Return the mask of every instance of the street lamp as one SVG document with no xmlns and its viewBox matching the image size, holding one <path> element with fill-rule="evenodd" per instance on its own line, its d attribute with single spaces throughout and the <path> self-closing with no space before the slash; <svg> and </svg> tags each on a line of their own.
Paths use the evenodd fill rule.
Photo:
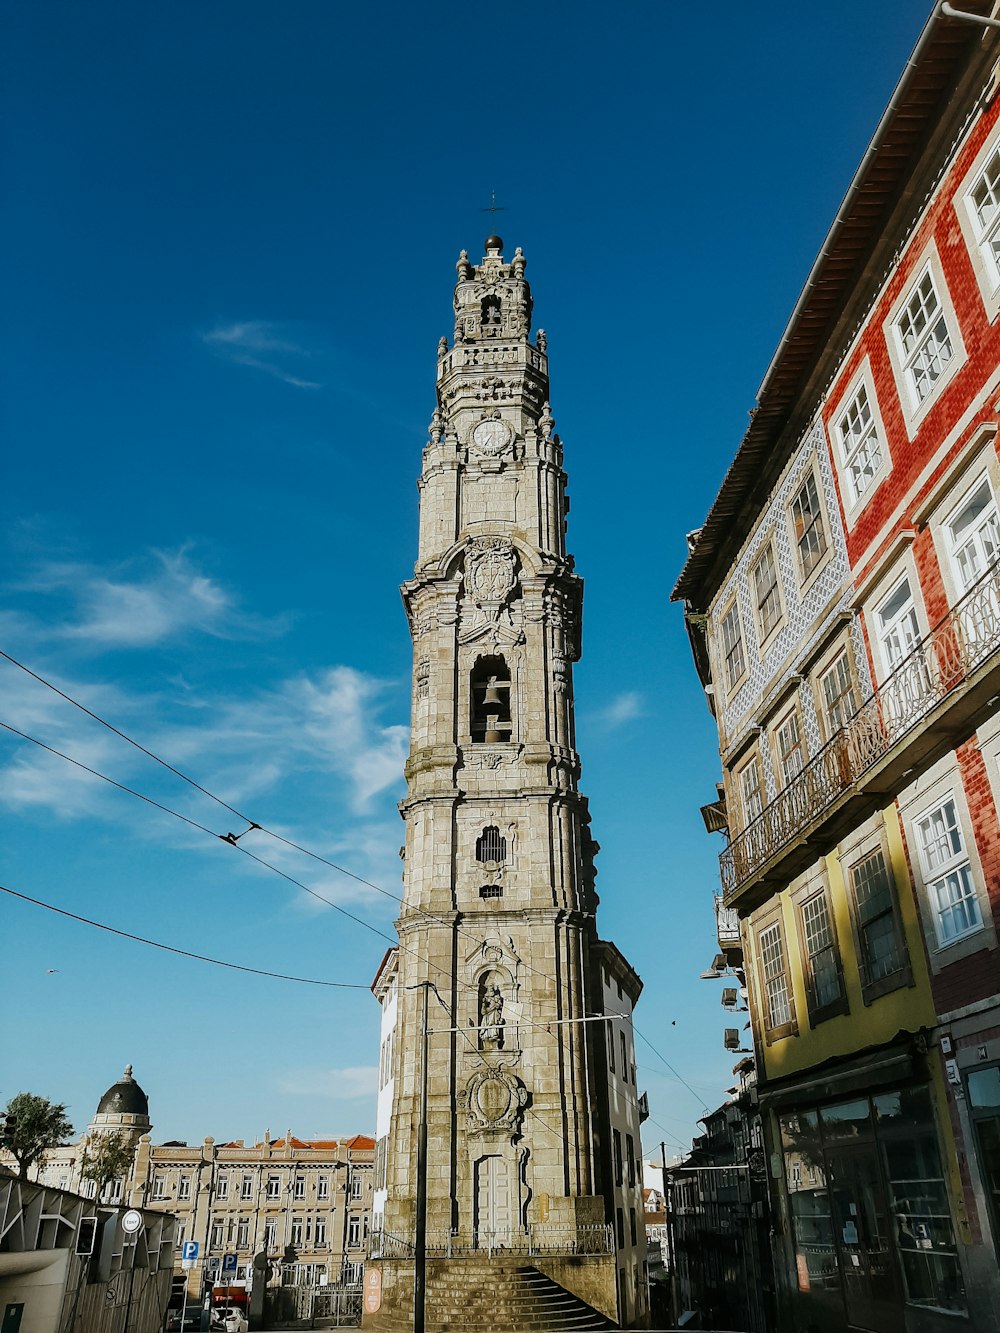
<svg viewBox="0 0 1000 1333">
<path fill-rule="evenodd" d="M 413 1333 L 425 1333 L 426 1275 L 427 1172 L 428 1108 L 428 991 L 432 990 L 452 1022 L 451 1013 L 434 984 L 428 980 L 406 988 L 423 990 L 421 1009 L 421 1076 L 417 1142 L 414 1254 L 414 1310 Z"/>
</svg>

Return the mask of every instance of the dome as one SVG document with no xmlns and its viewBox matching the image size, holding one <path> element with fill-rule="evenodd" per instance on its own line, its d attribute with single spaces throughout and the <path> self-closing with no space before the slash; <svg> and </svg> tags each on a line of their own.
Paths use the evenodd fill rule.
<svg viewBox="0 0 1000 1333">
<path fill-rule="evenodd" d="M 107 1090 L 100 1100 L 97 1110 L 97 1115 L 130 1115 L 148 1118 L 148 1099 L 145 1093 L 134 1079 L 131 1065 L 127 1065 L 121 1078 Z"/>
<path fill-rule="evenodd" d="M 485 240 L 485 248 L 487 252 L 494 249 L 500 252 L 503 250 L 503 240 L 499 236 L 491 235 Z"/>
</svg>

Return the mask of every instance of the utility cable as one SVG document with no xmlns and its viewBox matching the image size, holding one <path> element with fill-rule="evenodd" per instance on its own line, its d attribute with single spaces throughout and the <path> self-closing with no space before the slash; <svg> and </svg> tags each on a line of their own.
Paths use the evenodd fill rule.
<svg viewBox="0 0 1000 1333">
<path fill-rule="evenodd" d="M 346 983 L 296 976 L 252 967 L 199 954 L 138 935 L 77 914 L 55 905 L 19 892 L 6 886 L 0 885 L 0 891 L 22 901 L 45 909 L 72 920 L 129 940 L 147 945 L 167 952 L 214 965 L 255 975 L 302 984 L 341 989 L 370 990 L 369 985 L 362 983 Z"/>
<path fill-rule="evenodd" d="M 246 823 L 249 831 L 256 830 L 317 861 L 405 907 L 403 899 L 360 875 L 258 823 L 204 786 L 11 655 L 0 648 L 0 656 L 189 785 Z M 203 832 L 212 832 L 203 825 L 110 778 L 4 723 L 0 723 L 7 730 L 66 760 L 155 807 L 165 811 Z M 396 941 L 261 859 L 254 858 L 306 891 L 394 945 Z M 669 1071 L 695 1098 L 704 1109 L 709 1109 L 704 1100 L 630 1020 L 635 1034 L 641 1037 Z M 410 905 L 413 910 L 440 925 L 451 924 L 424 909 Z M 213 835 L 237 847 L 244 834 Z M 526 963 L 525 969 L 556 985 L 556 979 Z M 457 923 L 456 929 L 474 938 Z"/>
</svg>

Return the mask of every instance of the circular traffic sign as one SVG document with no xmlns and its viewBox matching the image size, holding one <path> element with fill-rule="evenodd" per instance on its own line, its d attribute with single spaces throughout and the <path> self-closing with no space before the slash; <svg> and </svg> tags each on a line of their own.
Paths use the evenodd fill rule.
<svg viewBox="0 0 1000 1333">
<path fill-rule="evenodd" d="M 143 1222 L 141 1213 L 134 1209 L 130 1209 L 124 1213 L 121 1220 L 123 1230 L 130 1235 L 136 1233 L 141 1229 Z"/>
</svg>

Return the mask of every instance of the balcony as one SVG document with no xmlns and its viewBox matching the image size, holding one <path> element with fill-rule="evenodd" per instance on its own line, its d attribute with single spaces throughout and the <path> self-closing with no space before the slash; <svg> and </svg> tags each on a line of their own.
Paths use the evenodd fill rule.
<svg viewBox="0 0 1000 1333">
<path fill-rule="evenodd" d="M 720 948 L 724 950 L 731 949 L 741 949 L 741 938 L 738 914 L 734 908 L 725 906 L 723 898 L 719 895 L 715 895 L 715 899 L 717 923 L 717 937 Z"/>
<path fill-rule="evenodd" d="M 1000 566 L 996 564 L 982 577 L 863 703 L 856 714 L 722 853 L 720 863 L 724 908 L 739 901 L 750 905 L 766 896 L 768 885 L 784 883 L 831 849 L 841 836 L 947 751 L 963 741 L 995 708 L 1000 688 Z"/>
</svg>

